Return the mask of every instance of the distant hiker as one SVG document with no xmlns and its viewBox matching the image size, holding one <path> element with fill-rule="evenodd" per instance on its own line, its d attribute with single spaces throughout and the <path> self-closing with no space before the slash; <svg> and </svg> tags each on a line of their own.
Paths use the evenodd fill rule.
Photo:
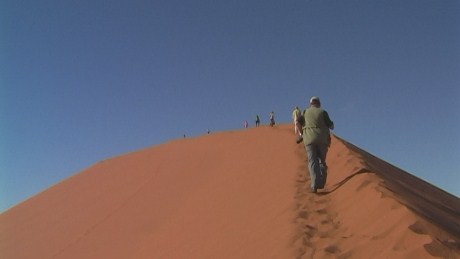
<svg viewBox="0 0 460 259">
<path fill-rule="evenodd" d="M 270 114 L 270 125 L 272 128 L 275 124 L 275 120 L 274 115 L 275 117 L 273 110 Z"/>
<path fill-rule="evenodd" d="M 207 134 L 210 134 L 210 131 L 208 127 L 207 132 Z"/>
<path fill-rule="evenodd" d="M 299 107 L 297 106 L 296 106 L 292 114 L 292 116 L 294 123 L 294 130 L 296 135 L 298 136 L 297 143 L 300 143 L 302 140 L 302 128 L 304 124 L 304 119 L 301 111 Z"/>
<path fill-rule="evenodd" d="M 247 120 L 245 120 L 244 124 L 244 128 L 248 128 L 249 125 Z"/>
<path fill-rule="evenodd" d="M 260 119 L 259 115 L 256 115 L 256 121 L 255 122 L 257 128 L 260 124 Z"/>
<path fill-rule="evenodd" d="M 295 134 L 299 134 L 298 119 L 301 115 L 301 111 L 299 107 L 297 106 L 293 109 L 292 116 L 294 124 L 294 130 Z"/>
<path fill-rule="evenodd" d="M 310 188 L 311 192 L 316 193 L 318 189 L 324 188 L 327 177 L 326 155 L 331 142 L 330 130 L 334 129 L 334 124 L 331 120 L 327 112 L 321 108 L 320 98 L 316 97 L 312 97 L 310 100 L 310 107 L 304 111 L 305 125 L 303 128 L 303 140 L 308 158 L 308 167 L 311 180 L 311 184 Z"/>
</svg>

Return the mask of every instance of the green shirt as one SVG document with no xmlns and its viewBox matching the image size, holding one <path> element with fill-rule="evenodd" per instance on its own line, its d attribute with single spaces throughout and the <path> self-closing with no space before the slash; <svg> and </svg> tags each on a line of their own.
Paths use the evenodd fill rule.
<svg viewBox="0 0 460 259">
<path fill-rule="evenodd" d="M 329 129 L 333 127 L 333 123 L 330 118 L 327 112 L 321 108 L 312 106 L 304 111 L 305 122 L 305 126 L 303 128 L 303 140 L 305 145 L 314 144 L 323 144 L 330 145 L 330 133 Z"/>
</svg>

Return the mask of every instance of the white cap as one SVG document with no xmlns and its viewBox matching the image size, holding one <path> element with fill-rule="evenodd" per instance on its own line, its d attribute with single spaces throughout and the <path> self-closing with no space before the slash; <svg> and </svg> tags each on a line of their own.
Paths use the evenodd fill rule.
<svg viewBox="0 0 460 259">
<path fill-rule="evenodd" d="M 320 101 L 319 97 L 313 96 L 310 100 L 310 104 L 315 103 L 320 103 Z"/>
</svg>

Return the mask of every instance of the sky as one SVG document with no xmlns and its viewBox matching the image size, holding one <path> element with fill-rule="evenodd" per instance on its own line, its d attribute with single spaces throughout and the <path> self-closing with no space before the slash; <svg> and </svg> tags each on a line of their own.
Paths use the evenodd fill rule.
<svg viewBox="0 0 460 259">
<path fill-rule="evenodd" d="M 319 96 L 335 125 L 335 134 L 394 165 L 459 197 L 460 185 L 460 0 L 230 0 L 224 1 L 194 0 L 79 0 L 0 0 L 0 212 L 5 210 L 100 161 L 181 138 L 201 136 L 208 130 L 215 132 L 243 129 L 244 119 L 254 126 L 255 115 L 261 115 L 262 124 L 267 124 L 269 113 L 274 110 L 277 123 L 291 123 L 292 110 L 297 105 L 305 109 L 311 96 Z"/>
</svg>

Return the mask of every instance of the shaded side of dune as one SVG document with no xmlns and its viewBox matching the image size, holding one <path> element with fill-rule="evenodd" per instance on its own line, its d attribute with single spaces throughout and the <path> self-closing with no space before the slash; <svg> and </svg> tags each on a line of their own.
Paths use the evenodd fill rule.
<svg viewBox="0 0 460 259">
<path fill-rule="evenodd" d="M 384 180 L 383 186 L 396 195 L 400 201 L 420 215 L 426 218 L 431 222 L 438 225 L 445 230 L 460 238 L 460 199 L 457 197 L 399 168 L 398 168 L 383 160 L 338 137 L 336 138 L 358 155 L 365 163 L 360 172 L 370 171 L 375 173 Z M 442 178 L 442 172 L 433 172 L 439 174 Z"/>
</svg>

